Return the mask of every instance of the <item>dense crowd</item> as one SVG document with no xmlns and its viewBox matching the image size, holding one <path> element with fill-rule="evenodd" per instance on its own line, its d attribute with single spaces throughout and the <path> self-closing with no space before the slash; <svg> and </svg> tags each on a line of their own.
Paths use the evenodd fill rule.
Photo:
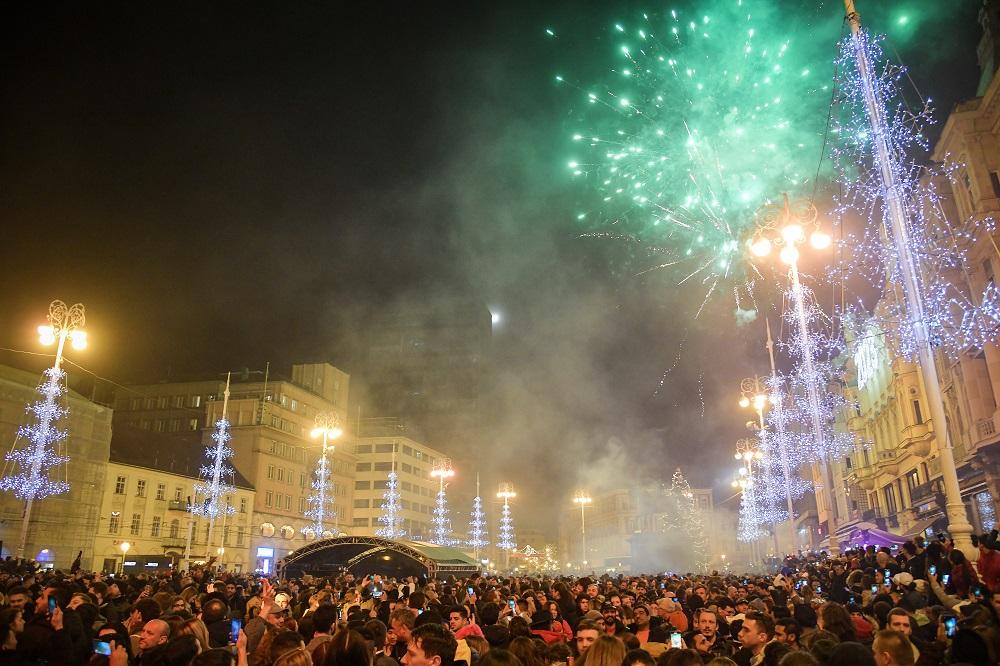
<svg viewBox="0 0 1000 666">
<path fill-rule="evenodd" d="M 770 575 L 696 574 L 607 575 L 576 578 L 543 575 L 522 577 L 484 576 L 439 580 L 342 575 L 275 582 L 257 576 L 201 571 L 109 577 L 87 572 L 37 571 L 26 564 L 8 561 L 0 579 L 3 607 L 0 611 L 0 664 L 127 666 L 699 666 L 797 666 L 997 664 L 1000 657 L 1000 553 L 995 533 L 978 538 L 979 556 L 976 567 L 946 540 L 906 542 L 898 551 L 868 547 L 831 558 L 819 553 L 785 558 L 780 571 Z"/>
</svg>

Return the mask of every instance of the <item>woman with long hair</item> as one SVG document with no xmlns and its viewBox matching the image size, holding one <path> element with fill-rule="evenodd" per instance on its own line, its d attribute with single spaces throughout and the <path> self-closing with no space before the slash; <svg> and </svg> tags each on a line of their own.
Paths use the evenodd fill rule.
<svg viewBox="0 0 1000 666">
<path fill-rule="evenodd" d="M 598 637 L 594 643 L 589 647 L 575 663 L 575 666 L 622 666 L 627 651 L 623 642 L 615 636 L 604 635 Z"/>
<path fill-rule="evenodd" d="M 207 627 L 200 618 L 194 617 L 180 623 L 172 633 L 172 637 L 177 636 L 190 635 L 195 637 L 203 651 L 211 649 Z"/>
<path fill-rule="evenodd" d="M 341 628 L 333 636 L 330 642 L 324 666 L 372 666 L 374 657 L 373 652 L 368 643 L 359 632 L 345 628 Z"/>
<path fill-rule="evenodd" d="M 519 636 L 511 641 L 508 647 L 510 652 L 520 659 L 524 666 L 544 666 L 543 660 L 539 658 L 535 649 L 535 641 L 529 637 Z"/>
<path fill-rule="evenodd" d="M 554 584 L 552 590 L 552 596 L 558 605 L 561 616 L 574 629 L 580 618 L 577 614 L 575 600 L 574 596 L 565 582 L 559 581 Z"/>
<path fill-rule="evenodd" d="M 550 614 L 552 618 L 552 631 L 557 631 L 563 635 L 565 641 L 569 641 L 572 637 L 572 631 L 569 625 L 562 616 L 560 610 L 558 603 L 554 601 L 549 601 L 547 605 Z"/>
<path fill-rule="evenodd" d="M 818 628 L 836 635 L 840 642 L 856 642 L 857 638 L 855 628 L 851 617 L 847 610 L 841 605 L 833 602 L 828 602 L 821 607 L 818 616 Z"/>
<path fill-rule="evenodd" d="M 963 552 L 956 548 L 949 553 L 948 558 L 951 564 L 951 575 L 947 589 L 952 593 L 962 599 L 968 598 L 971 588 L 979 583 L 979 579 L 975 569 L 968 561 Z"/>
</svg>

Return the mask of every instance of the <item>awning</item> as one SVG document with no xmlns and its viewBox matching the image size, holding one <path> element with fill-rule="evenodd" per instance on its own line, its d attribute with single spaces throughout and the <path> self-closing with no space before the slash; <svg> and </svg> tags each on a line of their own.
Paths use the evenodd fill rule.
<svg viewBox="0 0 1000 666">
<path fill-rule="evenodd" d="M 880 529 L 874 526 L 870 528 L 861 528 L 861 525 L 870 525 L 870 523 L 863 523 L 854 527 L 845 539 L 848 542 L 853 545 L 898 546 L 909 540 L 906 537 L 888 532 Z"/>
<path fill-rule="evenodd" d="M 911 539 L 917 536 L 926 536 L 926 530 L 930 528 L 936 530 L 935 526 L 946 521 L 946 516 L 939 514 L 934 516 L 928 517 L 921 520 L 916 523 L 907 530 L 907 539 Z"/>
</svg>

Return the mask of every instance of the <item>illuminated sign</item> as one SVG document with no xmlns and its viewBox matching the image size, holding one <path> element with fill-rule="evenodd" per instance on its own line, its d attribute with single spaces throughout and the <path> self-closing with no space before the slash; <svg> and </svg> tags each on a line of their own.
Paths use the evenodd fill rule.
<svg viewBox="0 0 1000 666">
<path fill-rule="evenodd" d="M 879 364 L 879 350 L 878 333 L 873 327 L 869 327 L 859 343 L 854 355 L 854 362 L 857 369 L 857 376 L 858 388 L 862 389 L 873 379 L 877 372 Z"/>
</svg>

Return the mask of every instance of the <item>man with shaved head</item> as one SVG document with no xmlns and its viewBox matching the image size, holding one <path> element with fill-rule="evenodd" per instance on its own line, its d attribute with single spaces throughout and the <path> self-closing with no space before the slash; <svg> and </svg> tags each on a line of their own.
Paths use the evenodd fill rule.
<svg viewBox="0 0 1000 666">
<path fill-rule="evenodd" d="M 165 621 L 158 619 L 151 619 L 144 625 L 140 634 L 138 664 L 146 664 L 158 662 L 157 653 L 162 650 L 169 638 L 170 634 L 170 627 Z"/>
</svg>

